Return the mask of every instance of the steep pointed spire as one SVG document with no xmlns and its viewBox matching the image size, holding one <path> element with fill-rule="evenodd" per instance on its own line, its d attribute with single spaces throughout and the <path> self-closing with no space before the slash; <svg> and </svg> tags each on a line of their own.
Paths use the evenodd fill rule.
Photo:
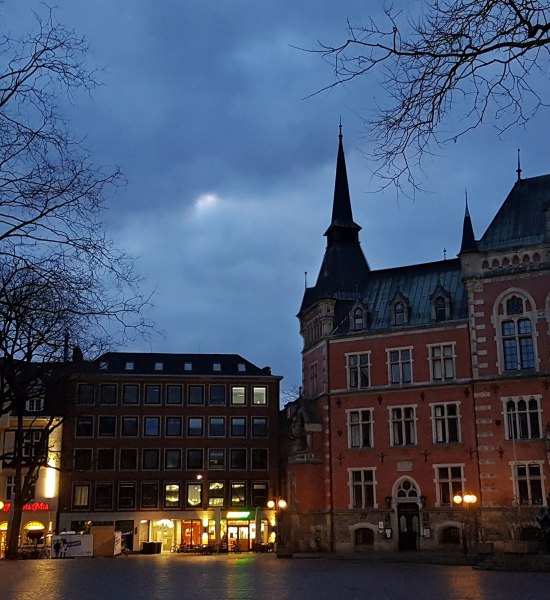
<svg viewBox="0 0 550 600">
<path fill-rule="evenodd" d="M 466 190 L 465 207 L 465 213 L 463 225 L 462 241 L 461 246 L 459 253 L 460 254 L 467 252 L 473 252 L 477 251 L 477 243 L 475 239 L 471 218 L 469 213 L 468 204 L 467 192 Z"/>
<path fill-rule="evenodd" d="M 331 247 L 335 243 L 359 243 L 358 233 L 362 229 L 353 220 L 346 165 L 343 144 L 342 126 L 340 122 L 339 142 L 334 192 L 331 224 L 325 233 L 327 237 L 327 247 Z"/>
</svg>

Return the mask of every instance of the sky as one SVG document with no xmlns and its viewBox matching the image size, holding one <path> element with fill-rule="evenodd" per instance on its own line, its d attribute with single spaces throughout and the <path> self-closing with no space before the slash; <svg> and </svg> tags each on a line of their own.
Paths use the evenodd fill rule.
<svg viewBox="0 0 550 600">
<path fill-rule="evenodd" d="M 325 249 L 324 232 L 330 223 L 339 126 L 341 118 L 354 219 L 362 228 L 360 242 L 372 270 L 455 257 L 460 246 L 466 191 L 476 237 L 480 238 L 516 180 L 517 148 L 521 148 L 521 165 L 525 178 L 549 173 L 548 113 L 541 113 L 524 128 L 511 130 L 501 137 L 491 126 L 478 130 L 427 160 L 421 175 L 424 190 L 412 198 L 397 195 L 374 178 L 364 121 L 385 98 L 376 77 L 313 94 L 333 81 L 332 66 L 318 54 L 300 50 L 345 40 L 348 20 L 355 23 L 381 15 L 383 0 L 183 0 L 55 0 L 57 19 L 89 40 L 89 67 L 100 67 L 101 86 L 90 96 L 78 94 L 64 111 L 74 134 L 83 136 L 96 164 L 121 168 L 128 183 L 109 202 L 105 218 L 107 230 L 118 246 L 134 257 L 137 271 L 145 278 L 144 289 L 154 291 L 153 307 L 149 313 L 160 333 L 116 350 L 194 353 L 236 353 L 282 377 L 282 391 L 292 394 L 301 383 L 301 341 L 297 317 L 305 284 L 314 285 Z M 1 28 L 15 33 L 36 29 L 32 10 L 45 15 L 44 5 L 34 0 L 5 0 L 0 5 Z M 414 0 L 407 4 L 413 11 L 424 3 Z"/>
</svg>

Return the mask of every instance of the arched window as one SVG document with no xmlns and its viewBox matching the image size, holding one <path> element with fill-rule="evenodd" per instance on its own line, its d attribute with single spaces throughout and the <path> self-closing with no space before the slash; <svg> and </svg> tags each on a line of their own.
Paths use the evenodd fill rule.
<svg viewBox="0 0 550 600">
<path fill-rule="evenodd" d="M 358 331 L 362 330 L 364 327 L 364 312 L 362 308 L 358 307 L 353 311 L 353 330 Z"/>
<path fill-rule="evenodd" d="M 505 302 L 506 313 L 501 322 L 501 332 L 503 354 L 504 370 L 514 370 L 533 369 L 535 366 L 535 359 L 532 322 L 526 313 L 524 300 L 515 294 Z"/>
<path fill-rule="evenodd" d="M 434 303 L 435 315 L 435 320 L 439 322 L 446 320 L 446 304 L 444 298 L 440 296 L 436 299 Z"/>
<path fill-rule="evenodd" d="M 401 302 L 397 302 L 394 306 L 393 323 L 395 326 L 399 326 L 405 324 L 405 305 Z"/>
<path fill-rule="evenodd" d="M 404 479 L 400 484 L 397 491 L 396 495 L 398 499 L 410 499 L 415 502 L 418 498 L 418 490 L 416 486 L 412 481 L 408 479 Z"/>
</svg>

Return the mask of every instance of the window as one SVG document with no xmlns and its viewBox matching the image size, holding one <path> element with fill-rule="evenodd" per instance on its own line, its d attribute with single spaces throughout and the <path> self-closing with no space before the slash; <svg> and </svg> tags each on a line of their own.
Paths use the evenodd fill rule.
<svg viewBox="0 0 550 600">
<path fill-rule="evenodd" d="M 439 506 L 446 506 L 450 507 L 454 506 L 453 497 L 459 492 L 464 490 L 463 465 L 439 465 L 434 467 L 436 472 L 437 502 Z"/>
<path fill-rule="evenodd" d="M 15 483 L 15 477 L 13 476 L 7 476 L 6 478 L 5 495 L 6 500 L 12 500 L 12 499 L 15 495 L 16 486 Z"/>
<path fill-rule="evenodd" d="M 118 492 L 118 509 L 134 509 L 136 501 L 136 484 L 129 482 L 120 482 Z"/>
<path fill-rule="evenodd" d="M 238 366 L 238 372 L 246 372 L 246 365 L 243 363 L 238 363 L 237 368 Z"/>
<path fill-rule="evenodd" d="M 114 470 L 115 462 L 115 452 L 113 448 L 101 448 L 97 450 L 97 471 L 106 470 Z"/>
<path fill-rule="evenodd" d="M 309 375 L 310 397 L 315 397 L 318 393 L 318 363 L 316 362 L 311 364 L 309 368 Z"/>
<path fill-rule="evenodd" d="M 226 389 L 224 385 L 211 385 L 209 389 L 209 404 L 215 406 L 222 406 L 226 404 Z"/>
<path fill-rule="evenodd" d="M 531 369 L 535 368 L 535 357 L 532 322 L 527 313 L 524 300 L 518 296 L 511 296 L 505 303 L 501 304 L 500 310 L 503 314 L 499 314 L 499 318 L 501 322 L 501 334 L 504 370 L 516 370 Z"/>
<path fill-rule="evenodd" d="M 201 470 L 204 468 L 203 461 L 203 449 L 196 449 L 190 448 L 192 449 L 187 449 L 187 470 Z"/>
<path fill-rule="evenodd" d="M 93 437 L 93 416 L 80 416 L 76 418 L 75 437 Z"/>
<path fill-rule="evenodd" d="M 120 450 L 120 470 L 137 470 L 137 449 L 130 449 L 124 448 Z"/>
<path fill-rule="evenodd" d="M 161 390 L 160 385 L 149 384 L 145 386 L 145 404 L 153 405 L 157 405 L 161 403 Z"/>
<path fill-rule="evenodd" d="M 165 483 L 164 486 L 164 508 L 180 508 L 180 483 Z"/>
<path fill-rule="evenodd" d="M 396 302 L 393 309 L 393 326 L 399 326 L 404 325 L 406 321 L 406 313 L 405 306 L 403 302 Z"/>
<path fill-rule="evenodd" d="M 209 417 L 209 437 L 225 437 L 225 417 Z"/>
<path fill-rule="evenodd" d="M 149 437 L 156 437 L 160 436 L 160 417 L 144 417 L 143 422 L 144 420 L 143 432 L 144 436 Z"/>
<path fill-rule="evenodd" d="M 135 416 L 130 417 L 126 416 L 121 418 L 121 437 L 136 437 L 138 434 L 138 417 L 133 417 Z"/>
<path fill-rule="evenodd" d="M 375 469 L 358 469 L 356 470 L 350 470 L 351 508 L 373 508 L 375 504 Z"/>
<path fill-rule="evenodd" d="M 251 451 L 251 468 L 255 470 L 268 470 L 268 453 L 267 449 L 263 449 L 253 448 Z"/>
<path fill-rule="evenodd" d="M 124 404 L 135 405 L 139 403 L 139 386 L 134 384 L 124 384 L 122 390 L 122 403 Z"/>
<path fill-rule="evenodd" d="M 451 380 L 455 378 L 455 366 L 454 345 L 450 344 L 443 345 L 429 346 L 430 360 L 430 364 L 432 381 L 438 381 Z"/>
<path fill-rule="evenodd" d="M 154 365 L 154 370 L 157 371 L 163 371 L 164 366 L 163 363 L 164 362 L 155 362 Z"/>
<path fill-rule="evenodd" d="M 100 387 L 100 404 L 116 404 L 116 399 L 117 401 L 116 394 L 117 388 L 116 384 L 102 384 Z"/>
<path fill-rule="evenodd" d="M 252 437 L 266 437 L 268 433 L 267 421 L 267 417 L 252 417 Z"/>
<path fill-rule="evenodd" d="M 116 417 L 109 415 L 103 415 L 99 417 L 98 428 L 98 437 L 114 437 L 116 434 Z"/>
<path fill-rule="evenodd" d="M 433 443 L 440 444 L 457 443 L 461 441 L 460 430 L 460 424 L 459 405 L 456 403 L 444 403 L 431 405 L 433 434 Z"/>
<path fill-rule="evenodd" d="M 390 409 L 391 431 L 390 437 L 392 446 L 400 446 L 416 444 L 416 430 L 415 407 L 410 406 L 406 407 L 394 407 Z"/>
<path fill-rule="evenodd" d="M 390 382 L 393 384 L 397 384 L 410 383 L 412 380 L 412 366 L 411 349 L 407 348 L 402 349 L 389 350 Z"/>
<path fill-rule="evenodd" d="M 253 391 L 252 404 L 255 405 L 267 405 L 267 389 L 264 387 L 253 387 Z"/>
<path fill-rule="evenodd" d="M 178 385 L 168 385 L 166 389 L 166 404 L 171 405 L 182 405 L 182 387 Z"/>
<path fill-rule="evenodd" d="M 127 361 L 125 364 L 125 370 L 129 371 L 133 371 L 135 367 L 135 365 L 134 361 Z"/>
<path fill-rule="evenodd" d="M 113 504 L 113 483 L 96 483 L 95 487 L 94 510 L 112 510 Z"/>
<path fill-rule="evenodd" d="M 192 385 L 189 388 L 189 392 L 188 405 L 200 405 L 204 404 L 204 386 Z"/>
<path fill-rule="evenodd" d="M 22 457 L 35 459 L 42 458 L 46 458 L 46 453 L 47 449 L 46 438 L 43 438 L 43 435 L 46 435 L 44 431 L 40 430 L 24 430 L 22 433 Z"/>
<path fill-rule="evenodd" d="M 350 354 L 346 355 L 347 368 L 348 386 L 351 389 L 360 389 L 369 387 L 370 381 L 369 373 L 370 371 L 370 353 L 365 353 L 361 354 Z"/>
<path fill-rule="evenodd" d="M 202 483 L 193 483 L 187 482 L 186 501 L 186 508 L 194 508 L 202 505 Z"/>
<path fill-rule="evenodd" d="M 231 417 L 231 437 L 246 437 L 246 417 Z"/>
<path fill-rule="evenodd" d="M 81 405 L 84 404 L 94 404 L 94 384 L 79 384 L 77 390 L 77 404 Z"/>
<path fill-rule="evenodd" d="M 188 417 L 187 437 L 199 437 L 203 436 L 203 417 Z"/>
<path fill-rule="evenodd" d="M 225 470 L 225 449 L 208 449 L 208 470 Z"/>
<path fill-rule="evenodd" d="M 212 368 L 213 371 L 216 372 L 220 372 L 221 370 L 221 364 L 219 363 L 213 363 Z"/>
<path fill-rule="evenodd" d="M 168 470 L 174 470 L 172 469 L 180 470 L 182 465 L 181 464 L 181 449 L 170 449 L 165 449 L 165 455 L 164 468 Z"/>
<path fill-rule="evenodd" d="M 157 508 L 158 504 L 158 482 L 141 482 L 141 508 Z"/>
<path fill-rule="evenodd" d="M 182 433 L 182 417 L 172 416 L 174 417 L 166 417 L 165 429 L 165 433 L 167 437 L 181 437 Z"/>
<path fill-rule="evenodd" d="M 510 398 L 505 401 L 505 409 L 506 419 L 505 423 L 506 431 L 506 439 L 541 439 L 541 424 L 540 395 L 526 400 L 522 398 Z"/>
<path fill-rule="evenodd" d="M 89 490 L 90 492 L 89 484 L 84 484 L 74 483 L 73 486 L 73 501 L 72 503 L 73 509 L 90 509 L 90 497 Z"/>
<path fill-rule="evenodd" d="M 352 329 L 355 331 L 361 331 L 364 327 L 364 313 L 362 308 L 358 307 L 353 310 L 352 319 Z"/>
<path fill-rule="evenodd" d="M 373 447 L 373 418 L 372 409 L 360 410 L 348 411 L 348 440 L 349 448 L 368 448 Z"/>
<path fill-rule="evenodd" d="M 434 305 L 435 321 L 440 322 L 445 321 L 447 314 L 445 298 L 439 296 L 434 300 Z"/>
<path fill-rule="evenodd" d="M 246 454 L 246 449 L 239 449 L 232 448 L 230 451 L 230 469 L 237 470 L 246 470 L 247 466 Z"/>
<path fill-rule="evenodd" d="M 246 401 L 245 388 L 241 386 L 236 386 L 231 388 L 231 405 L 245 405 Z"/>
<path fill-rule="evenodd" d="M 230 487 L 230 505 L 233 507 L 242 507 L 246 506 L 246 482 L 231 482 Z"/>
<path fill-rule="evenodd" d="M 191 362 L 185 362 L 184 365 L 184 371 L 192 371 L 193 367 Z"/>
<path fill-rule="evenodd" d="M 225 482 L 221 481 L 209 481 L 208 502 L 208 506 L 214 508 L 223 508 L 225 505 Z"/>
<path fill-rule="evenodd" d="M 264 481 L 259 482 L 255 480 L 252 484 L 252 507 L 266 507 L 268 500 L 268 483 Z"/>
<path fill-rule="evenodd" d="M 537 463 L 517 463 L 513 465 L 514 473 L 514 481 L 516 488 L 517 499 L 520 505 L 543 505 L 542 472 L 541 464 Z"/>
<path fill-rule="evenodd" d="M 74 450 L 74 469 L 77 471 L 90 471 L 92 468 L 92 449 L 84 449 L 78 448 Z"/>
<path fill-rule="evenodd" d="M 142 470 L 158 470 L 160 466 L 159 461 L 159 449 L 143 449 L 142 462 Z"/>
</svg>

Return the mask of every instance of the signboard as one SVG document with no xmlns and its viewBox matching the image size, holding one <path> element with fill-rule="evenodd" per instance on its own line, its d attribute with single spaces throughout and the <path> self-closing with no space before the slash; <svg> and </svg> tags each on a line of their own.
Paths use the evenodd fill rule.
<svg viewBox="0 0 550 600">
<path fill-rule="evenodd" d="M 62 534 L 53 536 L 51 550 L 51 559 L 62 558 L 87 557 L 93 557 L 93 535 L 69 534 Z"/>
<path fill-rule="evenodd" d="M 23 511 L 30 511 L 34 512 L 41 511 L 49 511 L 50 509 L 49 504 L 44 502 L 34 502 L 23 505 Z M 1 509 L 4 512 L 9 512 L 11 506 L 11 502 L 6 502 Z"/>
</svg>

